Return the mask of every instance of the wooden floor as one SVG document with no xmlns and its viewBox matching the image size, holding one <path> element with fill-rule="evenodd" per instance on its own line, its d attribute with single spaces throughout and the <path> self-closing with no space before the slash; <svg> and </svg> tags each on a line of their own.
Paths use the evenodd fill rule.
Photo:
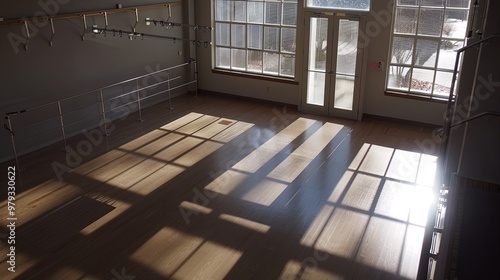
<svg viewBox="0 0 500 280">
<path fill-rule="evenodd" d="M 403 124 L 370 119 L 358 122 L 298 113 L 292 106 L 201 93 L 198 99 L 188 95 L 173 99 L 175 109 L 171 111 L 161 104 L 142 112 L 146 122 L 138 123 L 133 115 L 110 124 L 114 134 L 104 138 L 97 129 L 89 131 L 84 136 L 70 140 L 71 153 L 64 154 L 60 143 L 20 158 L 20 165 L 24 169 L 17 177 L 16 218 L 16 273 L 8 272 L 6 238 L 2 239 L 0 271 L 3 279 L 305 279 L 415 279 L 436 165 L 436 156 L 421 153 L 418 142 L 430 138 L 430 129 Z M 7 232 L 6 192 L 1 194 L 1 232 Z M 1 166 L 5 171 L 10 162 Z"/>
</svg>

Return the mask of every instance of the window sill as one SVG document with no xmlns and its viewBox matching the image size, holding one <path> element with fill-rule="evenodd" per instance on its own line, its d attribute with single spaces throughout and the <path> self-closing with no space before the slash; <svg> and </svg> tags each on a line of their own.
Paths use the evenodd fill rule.
<svg viewBox="0 0 500 280">
<path fill-rule="evenodd" d="M 386 90 L 385 93 L 386 96 L 389 96 L 403 98 L 417 100 L 425 101 L 443 104 L 447 104 L 448 101 L 447 98 L 432 98 L 429 96 L 420 95 L 416 94 L 399 92 L 395 91 Z"/>
<path fill-rule="evenodd" d="M 237 72 L 228 70 L 218 69 L 212 69 L 212 73 L 239 77 L 246 78 L 256 79 L 268 81 L 285 83 L 289 84 L 298 85 L 299 83 L 292 78 L 288 78 L 276 76 L 276 77 L 272 76 L 268 76 L 251 73 L 243 72 Z"/>
</svg>

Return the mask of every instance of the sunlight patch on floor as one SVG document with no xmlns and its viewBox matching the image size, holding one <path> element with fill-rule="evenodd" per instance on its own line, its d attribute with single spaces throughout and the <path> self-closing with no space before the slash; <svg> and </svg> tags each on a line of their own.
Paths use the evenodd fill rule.
<svg viewBox="0 0 500 280">
<path fill-rule="evenodd" d="M 424 237 L 425 228 L 420 226 L 408 225 L 403 249 L 401 262 L 399 271 L 399 275 L 403 277 L 410 279 L 414 279 L 418 272 L 418 268 L 419 264 L 422 246 L 422 241 Z"/>
<path fill-rule="evenodd" d="M 205 187 L 205 189 L 222 194 L 228 195 L 232 192 L 246 180 L 249 176 L 248 174 L 237 171 L 232 170 L 228 170 L 219 176 Z"/>
<path fill-rule="evenodd" d="M 429 186 L 434 186 L 435 184 L 435 180 L 437 169 L 437 165 L 438 157 L 430 155 L 422 154 L 422 155 L 419 167 L 419 171 L 418 171 L 416 183 L 420 185 Z"/>
<path fill-rule="evenodd" d="M 228 214 L 223 214 L 219 215 L 220 220 L 221 219 L 235 224 L 251 230 L 266 234 L 265 233 L 269 232 L 270 226 L 260 223 L 243 218 L 235 216 Z"/>
<path fill-rule="evenodd" d="M 368 215 L 353 211 L 336 208 L 321 233 L 314 248 L 321 251 L 327 252 L 330 254 L 348 259 L 354 258 L 370 217 Z"/>
<path fill-rule="evenodd" d="M 369 211 L 373 203 L 381 181 L 381 178 L 363 174 L 357 174 L 354 179 L 352 183 L 349 187 L 345 196 L 341 203 L 343 205 L 362 210 Z"/>
<path fill-rule="evenodd" d="M 211 154 L 223 146 L 224 144 L 207 141 L 199 145 L 192 149 L 187 153 L 175 160 L 174 163 L 189 168 Z"/>
<path fill-rule="evenodd" d="M 404 181 L 415 183 L 419 163 L 421 154 L 397 149 L 394 153 L 393 157 L 389 166 L 386 177 Z"/>
<path fill-rule="evenodd" d="M 16 226 L 20 226 L 31 221 L 44 213 L 48 213 L 52 209 L 56 208 L 74 198 L 81 192 L 81 188 L 76 185 L 52 179 L 24 192 L 20 193 L 16 196 L 16 215 L 22 215 L 22 219 L 20 219 L 16 222 Z M 6 221 L 9 211 L 0 211 L 0 220 Z M 0 204 L 1 209 L 7 209 L 7 199 Z M 40 201 L 44 203 L 36 203 Z"/>
<path fill-rule="evenodd" d="M 295 150 L 268 175 L 268 177 L 290 183 L 300 175 L 304 170 L 321 152 L 333 139 L 343 127 L 343 126 L 331 123 L 326 123 L 305 141 Z"/>
<path fill-rule="evenodd" d="M 145 242 L 130 256 L 130 259 L 156 272 L 166 278 L 172 275 L 177 269 L 185 264 L 204 242 L 203 238 L 195 236 L 167 227 L 163 228 Z"/>
<path fill-rule="evenodd" d="M 437 165 L 437 157 L 419 153 L 364 143 L 345 172 L 336 184 L 329 197 L 327 203 L 317 215 L 301 240 L 302 244 L 333 255 L 353 260 L 364 265 L 352 277 L 364 279 L 377 276 L 372 273 L 387 273 L 411 279 L 416 278 L 428 211 L 433 199 L 432 188 Z"/>
<path fill-rule="evenodd" d="M 77 168 L 75 172 L 92 179 L 100 181 L 117 188 L 132 191 L 142 195 L 146 195 L 163 185 L 186 169 L 192 166 L 208 156 L 223 146 L 222 142 L 199 138 L 203 135 L 213 137 L 219 136 L 219 140 L 230 140 L 249 129 L 254 124 L 242 123 L 228 119 L 222 119 L 217 117 L 191 113 L 164 126 L 163 128 L 177 129 L 174 131 L 156 130 L 140 137 L 141 142 L 134 140 L 120 147 L 120 152 L 111 151 L 112 157 L 103 156 L 88 163 L 84 166 L 83 170 L 89 170 L 89 166 L 103 159 L 108 161 L 104 164 L 96 163 L 99 167 L 86 174 Z M 196 133 L 198 137 L 182 135 L 179 131 L 185 133 Z M 164 178 L 162 182 L 160 176 Z"/>
<path fill-rule="evenodd" d="M 242 197 L 243 200 L 259 204 L 266 206 L 270 206 L 288 186 L 287 184 L 280 183 L 273 181 L 268 180 L 264 179 L 256 184 L 252 189 L 245 193 Z"/>
<path fill-rule="evenodd" d="M 161 129 L 169 131 L 174 131 L 180 128 L 181 127 L 186 125 L 190 123 L 203 116 L 203 114 L 192 112 L 182 117 L 170 122 L 167 124 L 161 127 Z"/>
<path fill-rule="evenodd" d="M 343 194 L 349 185 L 350 181 L 354 175 L 355 174 L 353 171 L 347 170 L 342 176 L 341 178 L 334 188 L 328 200 L 328 201 L 332 203 L 336 203 L 340 202 L 340 199 Z"/>
<path fill-rule="evenodd" d="M 316 121 L 303 118 L 299 118 L 263 144 L 239 162 L 232 167 L 235 169 L 251 173 L 255 172 L 265 164 L 273 157 L 311 126 Z"/>
<path fill-rule="evenodd" d="M 394 274 L 398 274 L 398 269 L 405 236 L 406 227 L 405 223 L 392 221 L 386 219 L 375 217 L 371 217 L 356 257 L 356 261 L 363 264 Z"/>
<path fill-rule="evenodd" d="M 193 253 L 171 277 L 173 279 L 223 279 L 231 270 L 241 257 L 243 252 L 208 241 L 206 241 L 200 248 Z"/>
<path fill-rule="evenodd" d="M 375 175 L 384 176 L 391 159 L 394 149 L 386 147 L 374 145 L 371 145 L 368 150 L 367 154 L 361 163 L 358 170 L 371 174 Z"/>
<path fill-rule="evenodd" d="M 324 205 L 315 217 L 306 232 L 302 237 L 300 243 L 301 244 L 309 247 L 313 247 L 323 230 L 326 224 L 330 218 L 334 210 L 334 206 L 328 205 Z"/>
<path fill-rule="evenodd" d="M 191 202 L 185 201 L 184 201 L 178 206 L 184 208 L 185 210 L 190 211 L 194 213 L 202 214 L 206 214 L 207 215 L 213 212 L 213 209 Z"/>
<path fill-rule="evenodd" d="M 390 180 L 386 180 L 376 206 L 375 209 L 375 213 L 380 215 L 402 221 L 407 222 L 409 215 L 414 186 L 410 184 L 406 183 L 402 183 Z"/>
<path fill-rule="evenodd" d="M 101 202 L 106 203 L 116 208 L 112 210 L 112 211 L 101 217 L 97 220 L 93 222 L 89 225 L 82 229 L 79 233 L 83 235 L 89 235 L 93 233 L 97 230 L 105 225 L 109 222 L 121 215 L 124 212 L 130 208 L 131 204 L 118 200 L 115 198 L 104 195 L 97 193 L 90 193 L 85 196 Z"/>
</svg>

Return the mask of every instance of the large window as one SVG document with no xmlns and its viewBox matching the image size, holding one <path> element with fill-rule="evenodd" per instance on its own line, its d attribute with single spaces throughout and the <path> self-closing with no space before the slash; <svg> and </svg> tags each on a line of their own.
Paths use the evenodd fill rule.
<svg viewBox="0 0 500 280">
<path fill-rule="evenodd" d="M 216 68 L 276 76 L 293 77 L 295 72 L 296 31 L 297 9 L 297 0 L 259 0 L 246 1 L 224 0 L 215 0 L 215 64 Z"/>
<path fill-rule="evenodd" d="M 456 54 L 455 50 L 463 46 L 466 33 L 470 4 L 470 0 L 396 0 L 390 62 L 388 72 L 387 88 L 389 91 L 428 97 L 435 99 L 443 99 L 449 95 Z"/>
</svg>

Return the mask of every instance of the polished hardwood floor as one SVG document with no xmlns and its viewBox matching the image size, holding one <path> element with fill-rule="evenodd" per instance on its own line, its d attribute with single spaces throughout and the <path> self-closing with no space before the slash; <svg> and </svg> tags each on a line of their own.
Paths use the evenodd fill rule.
<svg viewBox="0 0 500 280">
<path fill-rule="evenodd" d="M 3 235 L 0 256 L 1 279 L 415 279 L 436 167 L 436 156 L 423 149 L 422 142 L 431 138 L 431 128 L 373 119 L 360 122 L 300 113 L 293 106 L 203 93 L 198 98 L 186 95 L 173 99 L 175 110 L 168 110 L 163 103 L 143 111 L 144 123 L 136 122 L 137 116 L 131 115 L 107 125 L 113 133 L 105 138 L 97 128 L 67 142 L 72 152 L 63 153 L 61 142 L 20 158 L 21 172 L 17 174 L 16 221 L 16 273 L 7 271 L 9 249 Z M 1 232 L 7 232 L 6 191 L 1 196 Z M 2 171 L 13 162 L 2 163 Z"/>
</svg>

